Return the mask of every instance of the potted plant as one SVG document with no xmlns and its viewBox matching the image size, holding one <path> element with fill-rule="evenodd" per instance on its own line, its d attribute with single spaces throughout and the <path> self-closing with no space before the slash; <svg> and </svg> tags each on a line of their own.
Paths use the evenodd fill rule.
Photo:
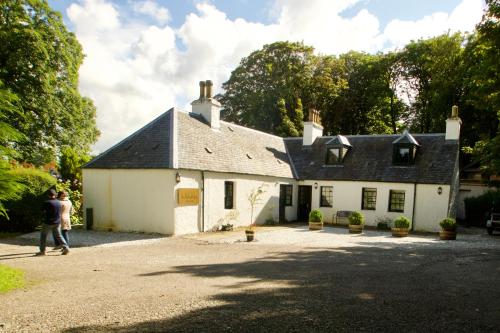
<svg viewBox="0 0 500 333">
<path fill-rule="evenodd" d="M 258 187 L 252 190 L 249 195 L 248 198 L 251 208 L 251 216 L 250 225 L 246 228 L 245 232 L 247 240 L 247 242 L 250 242 L 254 240 L 255 232 L 255 221 L 253 220 L 254 208 L 259 204 L 262 202 L 262 196 L 265 192 L 265 190 L 266 184 L 263 184 Z"/>
<path fill-rule="evenodd" d="M 439 223 L 442 229 L 439 234 L 441 240 L 456 240 L 456 231 L 457 225 L 455 219 L 449 217 L 444 219 Z"/>
<path fill-rule="evenodd" d="M 309 214 L 309 230 L 322 230 L 323 228 L 323 216 L 321 211 L 316 209 L 312 210 Z"/>
<path fill-rule="evenodd" d="M 364 220 L 364 216 L 359 212 L 354 211 L 349 217 L 349 233 L 356 233 L 358 234 L 363 232 L 363 227 L 365 222 Z"/>
<path fill-rule="evenodd" d="M 404 216 L 401 216 L 394 220 L 393 225 L 395 225 L 391 228 L 392 234 L 392 236 L 397 237 L 406 237 L 408 236 L 409 228 L 411 223 L 409 219 Z"/>
</svg>

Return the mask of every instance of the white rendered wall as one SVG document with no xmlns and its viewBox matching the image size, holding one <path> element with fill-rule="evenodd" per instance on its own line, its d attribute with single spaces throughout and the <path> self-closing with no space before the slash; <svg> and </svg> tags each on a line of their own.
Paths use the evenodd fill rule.
<svg viewBox="0 0 500 333">
<path fill-rule="evenodd" d="M 344 211 L 360 211 L 365 217 L 365 223 L 369 226 L 376 226 L 376 219 L 386 217 L 392 220 L 402 215 L 405 216 L 412 221 L 414 188 L 413 184 L 376 182 L 331 181 L 312 181 L 300 181 L 298 185 L 312 185 L 312 199 L 311 205 L 312 209 L 318 209 L 322 211 L 325 223 L 330 223 L 335 222 L 334 217 L 339 210 Z M 405 190 L 405 199 L 404 212 L 388 212 L 389 202 L 389 190 Z M 362 210 L 362 187 L 371 188 L 377 188 L 376 210 Z M 321 186 L 333 186 L 333 207 L 320 207 L 320 190 Z M 314 183 L 318 183 L 318 188 L 314 189 Z"/>
<path fill-rule="evenodd" d="M 87 208 L 93 208 L 94 220 L 94 228 L 98 230 L 105 230 L 150 232 L 168 234 L 174 234 L 174 198 L 175 170 L 113 169 L 83 169 L 83 193 L 84 199 L 83 206 L 85 214 Z"/>
<path fill-rule="evenodd" d="M 173 234 L 178 235 L 202 232 L 202 222 L 201 218 L 202 210 L 202 174 L 200 171 L 182 170 L 178 170 L 181 177 L 181 181 L 175 185 L 174 193 L 175 221 L 175 226 Z M 180 188 L 195 188 L 200 190 L 199 199 L 199 205 L 181 206 L 178 205 L 178 198 L 177 189 Z"/>
<path fill-rule="evenodd" d="M 461 120 L 458 118 L 450 118 L 446 120 L 446 128 L 445 139 L 448 140 L 457 140 L 460 138 L 460 134 Z"/>
<path fill-rule="evenodd" d="M 287 206 L 285 209 L 285 216 L 287 220 L 292 221 L 296 219 L 297 207 L 297 185 L 294 179 L 224 173 L 205 172 L 205 231 L 209 231 L 215 226 L 221 223 L 231 210 L 224 209 L 224 181 L 234 181 L 234 208 L 238 213 L 239 217 L 237 221 L 231 221 L 230 223 L 236 226 L 246 226 L 250 224 L 251 218 L 251 207 L 247 198 L 251 191 L 266 183 L 265 192 L 262 198 L 262 203 L 257 205 L 254 210 L 254 220 L 259 224 L 265 223 L 266 219 L 272 218 L 277 222 L 279 215 L 279 198 L 280 184 L 288 184 L 293 185 L 293 191 L 292 198 L 293 206 Z"/>
<path fill-rule="evenodd" d="M 417 231 L 428 231 L 435 232 L 440 230 L 439 222 L 448 216 L 448 208 L 450 197 L 450 185 L 426 184 L 418 184 L 416 194 L 415 224 L 414 229 Z M 442 193 L 438 195 L 438 188 L 442 187 Z"/>
</svg>

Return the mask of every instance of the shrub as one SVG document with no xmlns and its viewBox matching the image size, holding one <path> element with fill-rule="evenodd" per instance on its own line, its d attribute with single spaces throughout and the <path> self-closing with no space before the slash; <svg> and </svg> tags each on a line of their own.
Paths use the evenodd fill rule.
<svg viewBox="0 0 500 333">
<path fill-rule="evenodd" d="M 230 224 L 229 223 L 221 225 L 221 231 L 232 231 L 233 229 L 233 224 Z"/>
<path fill-rule="evenodd" d="M 456 223 L 455 219 L 449 217 L 444 219 L 439 223 L 439 224 L 443 230 L 448 231 L 455 231 L 457 226 Z"/>
<path fill-rule="evenodd" d="M 465 212 L 466 219 L 468 225 L 484 225 L 489 212 L 493 212 L 491 211 L 500 212 L 500 190 L 490 190 L 477 197 L 470 197 L 464 199 Z"/>
<path fill-rule="evenodd" d="M 395 228 L 409 228 L 410 226 L 410 220 L 404 216 L 401 216 L 394 220 L 393 224 Z"/>
<path fill-rule="evenodd" d="M 42 222 L 43 218 L 42 204 L 47 198 L 46 191 L 56 184 L 56 179 L 48 173 L 35 168 L 18 168 L 11 171 L 19 180 L 25 186 L 20 198 L 15 200 L 10 200 L 5 202 L 5 208 L 7 209 L 10 220 L 0 216 L 0 230 L 7 231 L 17 231 L 28 232 L 32 231 Z"/>
<path fill-rule="evenodd" d="M 309 215 L 309 221 L 312 222 L 322 222 L 323 220 L 323 215 L 321 211 L 316 209 L 317 210 L 312 210 Z"/>
<path fill-rule="evenodd" d="M 349 224 L 354 225 L 364 225 L 365 221 L 364 220 L 364 216 L 359 212 L 354 212 L 348 217 L 349 221 Z"/>
</svg>

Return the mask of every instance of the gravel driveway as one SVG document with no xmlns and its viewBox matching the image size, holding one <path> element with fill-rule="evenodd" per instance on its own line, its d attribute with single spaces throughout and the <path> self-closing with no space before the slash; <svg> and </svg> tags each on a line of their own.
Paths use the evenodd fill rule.
<svg viewBox="0 0 500 333">
<path fill-rule="evenodd" d="M 500 236 L 490 237 L 481 233 L 460 234 L 458 241 L 438 241 L 436 236 L 414 236 L 402 239 L 393 238 L 386 232 L 369 231 L 362 235 L 349 235 L 344 228 L 332 228 L 312 232 L 303 227 L 293 228 L 267 228 L 258 230 L 256 243 L 245 243 L 241 232 L 194 235 L 183 237 L 100 232 L 72 231 L 73 248 L 69 256 L 60 256 L 58 252 L 51 252 L 45 257 L 35 257 L 37 233 L 13 240 L 0 240 L 0 263 L 26 270 L 30 284 L 27 288 L 0 295 L 0 332 L 149 332 L 292 331 L 350 331 L 411 332 L 424 331 L 497 332 L 500 325 Z"/>
</svg>

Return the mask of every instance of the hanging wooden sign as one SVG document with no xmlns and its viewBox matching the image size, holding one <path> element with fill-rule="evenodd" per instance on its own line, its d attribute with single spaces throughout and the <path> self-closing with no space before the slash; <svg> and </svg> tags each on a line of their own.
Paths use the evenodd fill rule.
<svg viewBox="0 0 500 333">
<path fill-rule="evenodd" d="M 199 199 L 200 193 L 199 189 L 193 188 L 180 188 L 177 190 L 178 196 L 178 204 L 179 206 L 183 206 L 198 205 L 199 203 Z"/>
</svg>

